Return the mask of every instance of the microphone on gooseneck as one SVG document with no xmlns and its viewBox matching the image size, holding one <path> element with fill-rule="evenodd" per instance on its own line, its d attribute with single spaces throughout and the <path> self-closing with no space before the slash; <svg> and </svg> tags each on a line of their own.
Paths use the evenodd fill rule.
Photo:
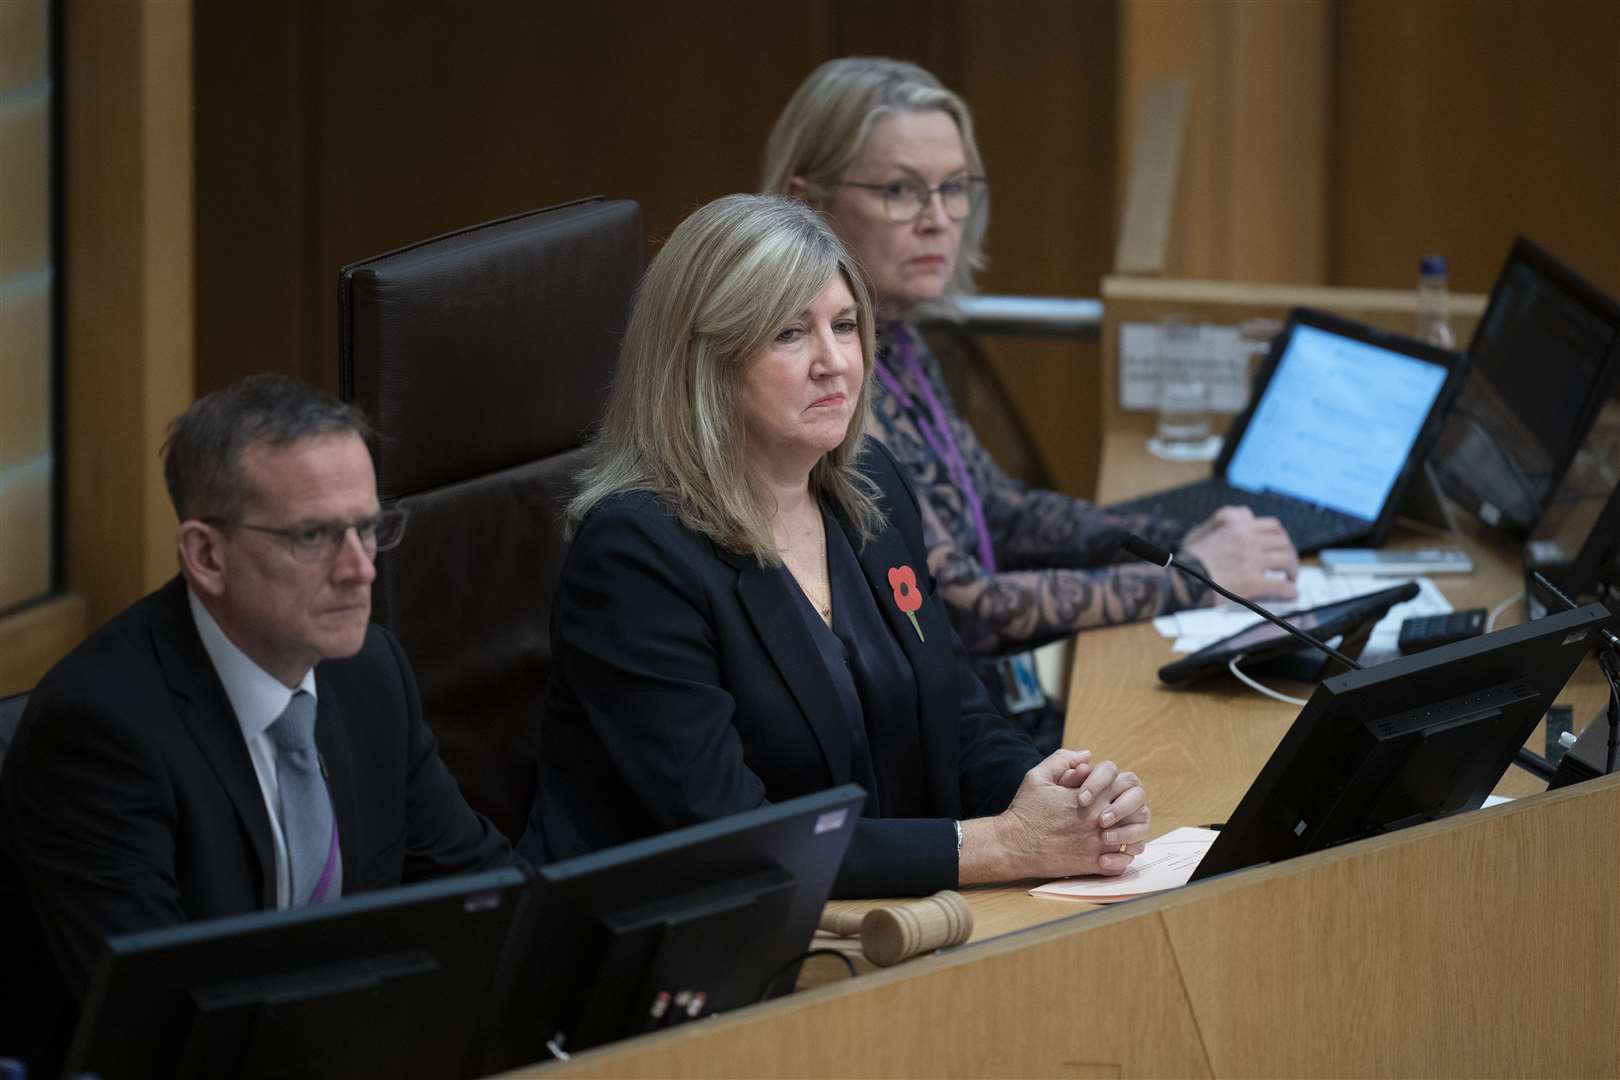
<svg viewBox="0 0 1620 1080">
<path fill-rule="evenodd" d="M 1173 568 L 1207 586 L 1220 595 L 1245 607 L 1296 638 L 1329 655 L 1352 670 L 1364 670 L 1364 666 L 1302 630 L 1251 601 L 1224 588 L 1203 573 L 1175 559 L 1171 552 L 1128 532 L 1119 545 L 1122 550 L 1147 562 L 1167 568 Z"/>
</svg>

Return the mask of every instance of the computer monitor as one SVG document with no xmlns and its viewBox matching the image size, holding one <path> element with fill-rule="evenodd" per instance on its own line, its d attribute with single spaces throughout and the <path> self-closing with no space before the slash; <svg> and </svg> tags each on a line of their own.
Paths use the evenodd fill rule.
<svg viewBox="0 0 1620 1080">
<path fill-rule="evenodd" d="M 352 896 L 328 904 L 209 920 L 111 938 L 96 972 L 68 1058 L 68 1075 L 93 1074 L 105 1080 L 152 1077 L 245 1078 L 341 1076 L 462 1077 L 487 1074 L 483 1028 L 492 995 L 499 994 L 510 931 L 522 920 L 527 876 L 521 869 L 507 868 Z"/>
<path fill-rule="evenodd" d="M 1321 682 L 1192 875 L 1192 880 L 1288 858 L 1479 807 L 1590 648 L 1595 629 L 1611 617 L 1605 606 L 1594 604 Z"/>
<path fill-rule="evenodd" d="M 1526 544 L 1524 556 L 1531 613 L 1561 609 L 1561 601 L 1545 594 L 1529 572 L 1538 571 L 1569 596 L 1606 603 L 1612 611 L 1620 612 L 1620 400 L 1610 398 L 1601 409 Z"/>
<path fill-rule="evenodd" d="M 499 1065 L 510 1067 L 738 1008 L 791 989 L 867 798 L 861 787 L 851 784 L 545 866 L 536 873 L 530 941 L 517 947 L 529 966 L 518 978 L 497 1037 Z"/>
<path fill-rule="evenodd" d="M 1620 371 L 1620 306 L 1536 244 L 1522 237 L 1516 240 L 1469 347 L 1470 373 L 1431 457 L 1435 472 L 1446 493 L 1486 524 L 1523 540 L 1533 528 Z"/>
</svg>

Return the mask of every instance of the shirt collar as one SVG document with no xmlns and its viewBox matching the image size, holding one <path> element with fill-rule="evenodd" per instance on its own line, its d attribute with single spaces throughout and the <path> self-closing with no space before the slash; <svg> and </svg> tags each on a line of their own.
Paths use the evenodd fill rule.
<svg viewBox="0 0 1620 1080">
<path fill-rule="evenodd" d="M 285 710 L 294 693 L 258 665 L 230 640 L 194 592 L 188 586 L 187 593 L 191 611 L 204 647 L 220 679 L 246 739 L 250 741 L 262 734 Z M 316 697 L 315 681 L 312 668 L 305 673 L 298 689 Z"/>
</svg>

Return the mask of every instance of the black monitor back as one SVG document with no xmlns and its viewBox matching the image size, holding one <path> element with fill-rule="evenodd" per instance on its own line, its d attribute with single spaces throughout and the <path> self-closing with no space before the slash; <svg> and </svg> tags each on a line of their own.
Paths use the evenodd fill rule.
<svg viewBox="0 0 1620 1080">
<path fill-rule="evenodd" d="M 845 786 L 549 865 L 536 872 L 533 940 L 521 947 L 532 965 L 512 994 L 513 1009 L 498 1037 L 500 1064 L 517 1065 L 560 1051 L 567 1053 L 747 1005 L 790 989 L 837 875 L 866 797 L 860 786 Z"/>
<path fill-rule="evenodd" d="M 504 992 L 501 962 L 526 897 L 524 871 L 510 868 L 349 897 L 331 904 L 218 919 L 112 938 L 98 968 L 69 1058 L 68 1074 L 91 1073 L 105 1080 L 152 1077 L 281 1077 L 370 1076 L 452 1078 L 486 1074 L 483 1023 L 494 995 Z"/>
<path fill-rule="evenodd" d="M 1610 397 L 1599 411 L 1525 547 L 1525 569 L 1540 572 L 1566 594 L 1583 600 L 1596 599 L 1620 614 L 1620 398 Z M 1556 610 L 1563 605 L 1531 578 L 1527 582 L 1533 612 Z"/>
<path fill-rule="evenodd" d="M 1193 880 L 1294 856 L 1479 807 L 1590 648 L 1594 630 L 1610 617 L 1606 607 L 1593 605 L 1325 680 L 1317 689 L 1250 788 L 1193 875 Z"/>
<path fill-rule="evenodd" d="M 1518 237 L 1499 276 L 1469 347 L 1470 372 L 1430 458 L 1446 492 L 1486 524 L 1522 540 L 1533 528 L 1620 371 L 1620 306 L 1532 241 Z"/>
</svg>

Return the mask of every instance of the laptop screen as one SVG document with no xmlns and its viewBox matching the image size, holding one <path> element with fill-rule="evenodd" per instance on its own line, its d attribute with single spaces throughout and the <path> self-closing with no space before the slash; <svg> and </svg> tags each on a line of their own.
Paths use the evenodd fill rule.
<svg viewBox="0 0 1620 1080">
<path fill-rule="evenodd" d="M 1488 525 L 1521 537 L 1535 526 L 1615 378 L 1614 358 L 1620 355 L 1620 307 L 1529 240 L 1517 239 L 1469 347 L 1471 372 L 1431 454 L 1438 476 L 1449 494 Z"/>
<path fill-rule="evenodd" d="M 1225 482 L 1246 491 L 1280 493 L 1370 521 L 1377 520 L 1446 381 L 1448 369 L 1434 362 L 1297 323 L 1228 463 Z"/>
</svg>

